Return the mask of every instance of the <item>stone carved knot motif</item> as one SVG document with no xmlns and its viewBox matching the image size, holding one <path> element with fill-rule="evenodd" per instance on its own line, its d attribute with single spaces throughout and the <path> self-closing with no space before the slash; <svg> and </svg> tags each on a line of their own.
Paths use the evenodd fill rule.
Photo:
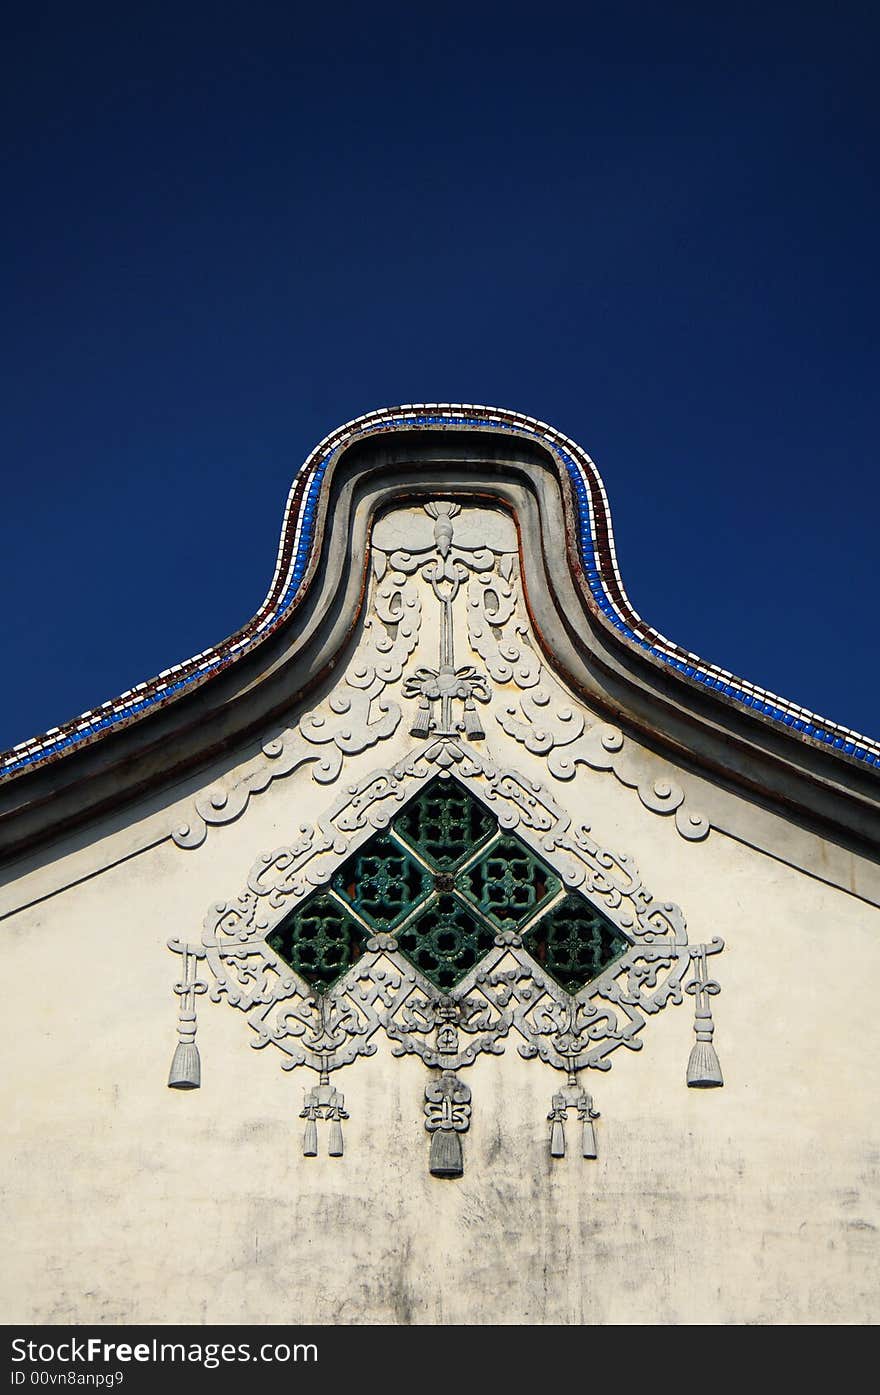
<svg viewBox="0 0 880 1395">
<path fill-rule="evenodd" d="M 473 572 L 492 571 L 495 563 L 494 553 L 484 548 L 453 547 L 454 533 L 453 520 L 461 511 L 457 504 L 446 502 L 428 503 L 426 510 L 434 520 L 434 556 L 415 553 L 395 553 L 392 562 L 403 570 L 417 568 L 428 582 L 441 609 L 441 629 L 437 669 L 421 666 L 404 681 L 404 696 L 420 700 L 411 733 L 418 737 L 464 735 L 471 739 L 481 739 L 485 735 L 474 701 L 489 702 L 490 693 L 486 677 L 472 665 L 456 666 L 454 656 L 454 605 L 462 586 Z M 464 704 L 461 718 L 456 718 L 454 705 L 457 701 Z"/>
<path fill-rule="evenodd" d="M 576 1076 L 572 1073 L 569 1077 L 568 1084 L 553 1095 L 550 1112 L 547 1118 L 551 1121 L 550 1151 L 551 1157 L 564 1157 L 566 1152 L 566 1141 L 565 1128 L 569 1109 L 574 1110 L 577 1120 L 582 1124 L 581 1141 L 581 1154 L 584 1158 L 593 1159 L 597 1157 L 597 1147 L 594 1120 L 601 1116 L 593 1108 L 592 1096 L 578 1085 Z"/>
<path fill-rule="evenodd" d="M 551 1157 L 564 1156 L 566 1115 L 573 1110 L 582 1127 L 582 1156 L 596 1156 L 593 1100 L 581 1082 L 582 1072 L 609 1070 L 615 1050 L 639 1051 L 645 1021 L 668 1004 L 694 996 L 697 1036 L 686 1071 L 689 1086 L 722 1085 L 709 1003 L 718 986 L 707 974 L 707 959 L 724 948 L 719 938 L 691 946 L 680 907 L 655 898 L 642 883 L 632 858 L 597 844 L 586 825 L 576 825 L 543 786 L 478 754 L 474 746 L 444 735 L 424 741 L 392 767 L 375 770 L 348 786 L 317 825 L 302 827 L 295 842 L 260 857 L 237 899 L 210 907 L 200 946 L 172 940 L 168 946 L 182 957 L 180 1036 L 187 1049 L 175 1054 L 169 1086 L 194 1089 L 200 1082 L 194 1003 L 206 986 L 213 1001 L 224 999 L 246 1015 L 258 1049 L 277 1048 L 288 1071 L 305 1065 L 319 1077 L 304 1099 L 304 1155 L 316 1155 L 319 1123 L 329 1122 L 328 1154 L 341 1157 L 345 1099 L 330 1079 L 348 1062 L 376 1053 L 376 1033 L 384 1031 L 396 1055 L 416 1054 L 431 1073 L 425 1092 L 425 1127 L 431 1137 L 430 1169 L 435 1176 L 456 1177 L 463 1169 L 461 1140 L 470 1120 L 471 1090 L 459 1075 L 482 1054 L 501 1054 L 512 1039 L 525 1059 L 536 1057 L 565 1075 L 566 1085 L 555 1092 L 549 1117 Z M 443 871 L 443 839 L 434 845 L 435 819 L 425 828 L 413 822 L 413 809 L 446 781 L 473 805 L 462 850 Z M 363 885 L 352 900 L 349 867 L 360 849 Z M 532 866 L 527 876 L 514 872 L 518 858 Z M 578 945 L 587 980 L 571 958 Z M 209 971 L 209 982 L 196 977 L 201 964 Z"/>
<path fill-rule="evenodd" d="M 453 669 L 451 665 L 442 666 L 438 670 L 422 667 L 404 681 L 404 696 L 419 698 L 419 711 L 411 730 L 413 735 L 428 736 L 433 732 L 439 735 L 455 735 L 460 731 L 472 739 L 480 739 L 485 735 L 473 701 L 489 702 L 489 690 L 485 678 L 470 665 Z M 452 703 L 454 699 L 465 703 L 462 722 L 452 724 Z M 431 715 L 433 703 L 440 701 L 442 716 L 436 722 Z"/>
<path fill-rule="evenodd" d="M 440 1177 L 457 1177 L 463 1175 L 463 1154 L 460 1135 L 468 1130 L 471 1113 L 471 1089 L 448 1066 L 444 1066 L 438 1079 L 433 1077 L 425 1087 L 425 1128 L 431 1136 L 429 1168 L 432 1175 Z M 453 1060 L 458 1056 L 459 1044 L 458 1025 L 463 1016 L 462 1007 L 450 998 L 445 998 L 435 1005 L 433 1015 L 436 1022 L 436 1043 L 438 1058 Z"/>
<path fill-rule="evenodd" d="M 329 1081 L 329 1074 L 324 1070 L 318 1084 L 307 1091 L 301 1117 L 307 1120 L 302 1148 L 305 1157 L 318 1156 L 318 1138 L 317 1121 L 322 1120 L 331 1122 L 327 1146 L 328 1156 L 334 1157 L 343 1156 L 342 1120 L 349 1118 L 344 1108 L 344 1097 Z"/>
<path fill-rule="evenodd" d="M 471 1089 L 451 1071 L 443 1071 L 439 1079 L 430 1081 L 425 1090 L 425 1127 L 432 1136 L 429 1169 L 432 1175 L 442 1177 L 457 1177 L 463 1175 L 463 1155 L 460 1134 L 468 1129 L 471 1112 Z"/>
</svg>

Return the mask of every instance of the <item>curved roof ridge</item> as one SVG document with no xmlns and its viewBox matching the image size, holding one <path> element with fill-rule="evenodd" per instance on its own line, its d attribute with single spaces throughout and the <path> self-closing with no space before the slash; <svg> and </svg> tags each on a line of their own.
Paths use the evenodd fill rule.
<svg viewBox="0 0 880 1395">
<path fill-rule="evenodd" d="M 571 483 L 576 507 L 579 563 L 595 606 L 624 641 L 652 655 L 687 682 L 721 695 L 807 742 L 863 765 L 880 767 L 880 743 L 701 658 L 673 642 L 643 619 L 630 602 L 618 567 L 608 497 L 598 468 L 582 447 L 544 421 L 507 409 L 460 403 L 418 403 L 373 410 L 339 426 L 320 441 L 296 473 L 287 499 L 274 571 L 267 594 L 252 619 L 225 640 L 50 731 L 22 742 L 0 755 L 0 783 L 65 756 L 145 716 L 204 683 L 255 648 L 293 613 L 306 587 L 305 577 L 315 538 L 315 517 L 324 475 L 341 450 L 359 438 L 394 430 L 496 430 L 529 436 L 550 451 L 563 466 Z"/>
</svg>

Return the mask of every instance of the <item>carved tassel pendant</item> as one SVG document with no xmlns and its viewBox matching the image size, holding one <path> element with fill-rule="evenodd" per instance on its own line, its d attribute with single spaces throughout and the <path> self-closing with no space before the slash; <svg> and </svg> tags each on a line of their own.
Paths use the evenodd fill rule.
<svg viewBox="0 0 880 1395">
<path fill-rule="evenodd" d="M 697 952 L 694 963 L 694 977 L 685 990 L 694 996 L 695 1006 L 695 1020 L 694 1024 L 696 1039 L 689 1057 L 686 1080 L 689 1088 L 712 1088 L 723 1086 L 723 1078 L 716 1050 L 713 1044 L 714 1024 L 709 1000 L 720 991 L 718 983 L 708 978 L 706 958 L 706 946 L 702 945 Z"/>
<path fill-rule="evenodd" d="M 461 1139 L 456 1131 L 439 1129 L 432 1135 L 430 1152 L 429 1169 L 431 1175 L 439 1177 L 459 1177 L 463 1175 L 463 1153 Z"/>
<path fill-rule="evenodd" d="M 318 1152 L 317 1139 L 317 1126 L 316 1121 L 313 1117 L 307 1119 L 303 1140 L 303 1155 L 306 1157 L 312 1157 L 317 1156 Z"/>
<path fill-rule="evenodd" d="M 411 728 L 411 734 L 415 736 L 426 737 L 429 735 L 431 726 L 431 708 L 429 703 L 426 699 L 422 699 L 419 704 L 414 722 Z"/>
<path fill-rule="evenodd" d="M 717 1053 L 710 1037 L 700 1037 L 698 1024 L 698 1038 L 691 1050 L 687 1071 L 687 1085 L 692 1088 L 707 1088 L 723 1086 L 723 1078 Z"/>
<path fill-rule="evenodd" d="M 595 1129 L 592 1118 L 586 1118 L 583 1123 L 582 1144 L 582 1156 L 587 1159 L 595 1159 L 597 1156 L 597 1146 Z"/>
<path fill-rule="evenodd" d="M 560 1118 L 556 1118 L 551 1115 L 550 1154 L 551 1157 L 564 1157 L 566 1149 L 564 1124 Z"/>
<path fill-rule="evenodd" d="M 425 1127 L 431 1135 L 429 1170 L 432 1176 L 455 1178 L 463 1176 L 463 1153 L 460 1134 L 469 1128 L 471 1089 L 449 1069 L 444 1069 L 440 1077 L 430 1080 L 425 1089 Z"/>
<path fill-rule="evenodd" d="M 168 1087 L 176 1089 L 194 1089 L 200 1087 L 200 1057 L 198 1048 L 194 1040 L 181 1040 L 177 1044 L 173 1058 L 168 1081 Z"/>
<path fill-rule="evenodd" d="M 586 1159 L 595 1159 L 597 1155 L 597 1144 L 594 1120 L 600 1117 L 599 1112 L 594 1109 L 592 1096 L 585 1091 L 581 1091 L 576 1103 L 579 1119 L 582 1123 L 582 1156 Z"/>
<path fill-rule="evenodd" d="M 195 1042 L 197 1027 L 195 1004 L 196 995 L 205 991 L 207 985 L 196 979 L 195 968 L 199 953 L 173 939 L 168 945 L 182 955 L 183 965 L 181 980 L 174 985 L 174 991 L 178 996 L 179 1002 L 177 1030 L 179 1039 L 174 1053 L 167 1083 L 169 1088 L 184 1090 L 200 1088 L 201 1079 L 200 1053 Z"/>
<path fill-rule="evenodd" d="M 485 733 L 481 723 L 480 718 L 473 699 L 468 699 L 465 704 L 464 711 L 464 730 L 466 735 L 472 739 L 478 740 L 485 738 Z"/>
<path fill-rule="evenodd" d="M 303 1141 L 303 1156 L 308 1157 L 318 1156 L 318 1121 L 329 1121 L 328 1155 L 332 1157 L 343 1157 L 343 1144 L 342 1121 L 349 1117 L 344 1107 L 344 1096 L 330 1084 L 328 1067 L 325 1060 L 318 1083 L 306 1093 L 300 1117 L 306 1119 Z"/>
<path fill-rule="evenodd" d="M 551 1124 L 549 1145 L 551 1158 L 564 1158 L 566 1150 L 565 1127 L 568 1099 L 566 1091 L 562 1090 L 553 1095 L 551 1103 L 551 1110 L 547 1117 Z"/>
<path fill-rule="evenodd" d="M 331 1119 L 329 1132 L 328 1155 L 332 1157 L 340 1157 L 344 1154 L 342 1125 L 339 1117 Z"/>
</svg>

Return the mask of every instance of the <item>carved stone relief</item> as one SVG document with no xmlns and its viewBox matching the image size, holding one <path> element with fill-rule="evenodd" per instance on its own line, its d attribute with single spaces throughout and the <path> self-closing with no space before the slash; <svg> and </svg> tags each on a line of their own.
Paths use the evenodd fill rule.
<svg viewBox="0 0 880 1395">
<path fill-rule="evenodd" d="M 329 1086 L 330 1073 L 377 1049 L 372 1038 L 381 1027 L 393 1043 L 394 1054 L 416 1054 L 435 1075 L 426 1087 L 425 1126 L 432 1135 L 430 1166 L 436 1176 L 461 1173 L 460 1138 L 470 1118 L 470 1091 L 457 1075 L 482 1053 L 502 1053 L 512 1033 L 523 1058 L 537 1057 L 566 1076 L 566 1086 L 554 1094 L 550 1116 L 551 1156 L 563 1156 L 565 1115 L 572 1108 L 583 1125 L 582 1156 L 595 1156 L 593 1100 L 579 1082 L 580 1071 L 609 1069 L 616 1049 L 641 1050 L 640 1034 L 647 1018 L 687 992 L 695 997 L 698 1037 L 688 1068 L 688 1085 L 722 1084 L 711 1037 L 709 998 L 718 988 L 706 975 L 707 958 L 724 948 L 720 939 L 689 946 L 683 913 L 675 903 L 658 900 L 643 886 L 632 858 L 597 844 L 587 825 L 576 825 L 545 789 L 515 770 L 500 768 L 454 739 L 444 735 L 417 748 L 392 768 L 377 770 L 348 787 L 317 826 L 301 828 L 297 842 L 260 857 L 236 901 L 214 905 L 206 917 L 201 945 L 169 943 L 185 959 L 180 991 L 195 982 L 195 964 L 203 961 L 211 972 L 210 997 L 225 1000 L 246 1014 L 258 1049 L 273 1046 L 284 1055 L 284 1070 L 304 1065 L 319 1074 L 319 1085 L 307 1096 L 305 1152 L 311 1157 L 317 1145 L 316 1120 L 345 1118 L 342 1097 Z M 566 992 L 532 957 L 518 934 L 499 930 L 492 948 L 449 994 L 442 993 L 405 957 L 391 932 L 372 935 L 361 958 L 321 997 L 270 948 L 268 937 L 294 904 L 324 885 L 349 853 L 389 822 L 396 810 L 436 774 L 459 781 L 493 812 L 501 829 L 513 830 L 555 869 L 565 887 L 577 889 L 622 932 L 630 948 L 574 996 Z M 194 997 L 182 993 L 188 1039 L 195 1038 Z M 169 1084 L 181 1089 L 199 1082 L 173 1069 Z M 341 1125 L 330 1134 L 330 1155 L 342 1153 Z"/>
<path fill-rule="evenodd" d="M 562 782 L 573 779 L 579 763 L 596 770 L 610 770 L 623 785 L 636 789 L 643 806 L 655 813 L 673 815 L 678 833 L 692 842 L 706 838 L 711 828 L 707 817 L 686 807 L 685 791 L 667 776 L 646 777 L 635 750 L 618 728 L 600 721 L 591 722 L 583 710 L 574 706 L 546 669 L 531 644 L 519 582 L 517 557 L 507 554 L 494 574 L 473 577 L 468 588 L 468 631 L 472 648 L 479 654 L 496 684 L 515 684 L 521 691 L 515 699 L 501 698 L 495 710 L 496 719 L 507 734 L 544 759 L 551 775 Z"/>
<path fill-rule="evenodd" d="M 645 808 L 662 815 L 673 815 L 676 830 L 689 842 L 707 838 L 711 825 L 704 815 L 687 807 L 685 791 L 669 775 L 645 773 L 645 757 L 616 727 L 594 719 L 570 699 L 546 668 L 531 641 L 519 577 L 515 534 L 509 520 L 491 511 L 463 510 L 456 504 L 440 500 L 430 503 L 403 528 L 392 515 L 377 522 L 373 534 L 371 591 L 363 637 L 340 688 L 317 710 L 263 745 L 261 754 L 249 762 L 234 780 L 202 795 L 170 835 L 180 848 L 196 848 L 205 840 L 208 826 L 227 823 L 239 817 L 252 797 L 308 762 L 318 783 L 332 783 L 341 773 L 345 760 L 394 735 L 401 721 L 401 705 L 387 692 L 403 680 L 399 696 L 416 707 L 408 728 L 417 738 L 445 734 L 480 739 L 486 734 L 478 706 L 488 705 L 502 731 L 545 760 L 549 773 L 560 782 L 575 778 L 578 765 L 613 773 L 620 783 L 636 790 Z M 435 666 L 419 661 L 418 648 L 423 604 L 439 607 L 441 638 Z M 455 662 L 455 648 L 463 640 L 480 665 Z M 466 625 L 457 604 L 466 597 Z"/>
<path fill-rule="evenodd" d="M 386 553 L 373 548 L 372 602 L 361 642 L 344 675 L 342 686 L 321 707 L 302 719 L 298 725 L 263 743 L 261 755 L 251 760 L 232 783 L 220 786 L 197 799 L 189 816 L 172 830 L 173 841 L 183 849 L 197 848 L 205 841 L 208 826 L 228 823 L 241 816 L 252 796 L 263 792 L 274 780 L 287 776 L 306 763 L 312 763 L 314 780 L 325 785 L 337 779 L 346 757 L 358 754 L 393 735 L 401 721 L 401 708 L 386 691 L 398 683 L 418 641 L 421 622 L 421 602 L 416 588 L 406 573 L 389 568 Z"/>
<path fill-rule="evenodd" d="M 597 1113 L 581 1072 L 609 1069 L 616 1049 L 641 1050 L 641 1032 L 648 1018 L 686 993 L 694 997 L 696 1039 L 687 1068 L 688 1086 L 721 1086 L 710 1001 L 719 987 L 708 975 L 708 958 L 724 948 L 720 938 L 690 946 L 681 908 L 647 891 L 630 856 L 605 848 L 538 783 L 474 746 L 486 738 L 477 704 L 488 708 L 506 735 L 544 759 L 554 780 L 569 782 L 580 764 L 613 772 L 654 812 L 674 814 L 678 831 L 691 841 L 708 835 L 708 822 L 685 808 L 685 793 L 669 779 L 645 780 L 622 733 L 575 707 L 545 669 L 529 638 L 509 520 L 478 532 L 471 521 L 456 535 L 459 505 L 443 500 L 428 504 L 399 547 L 393 521 L 381 520 L 376 533 L 391 549 L 374 546 L 371 604 L 360 643 L 339 687 L 325 704 L 270 742 L 234 784 L 197 800 L 194 815 L 173 834 L 179 847 L 198 847 L 210 824 L 231 820 L 274 779 L 312 761 L 315 781 L 333 783 L 347 759 L 396 733 L 404 713 L 388 690 L 399 683 L 416 744 L 400 761 L 350 782 L 316 825 L 303 824 L 295 841 L 259 858 L 237 900 L 210 908 L 200 946 L 172 939 L 168 946 L 181 956 L 179 1040 L 168 1083 L 172 1088 L 195 1088 L 201 1081 L 195 1017 L 196 996 L 206 991 L 244 1012 L 254 1035 L 252 1046 L 280 1050 L 286 1071 L 305 1065 L 319 1076 L 303 1102 L 305 1156 L 318 1154 L 319 1124 L 328 1123 L 327 1154 L 342 1156 L 345 1101 L 330 1076 L 359 1056 L 376 1053 L 375 1033 L 383 1029 L 396 1055 L 415 1054 L 432 1074 L 425 1088 L 424 1125 L 431 1138 L 429 1166 L 433 1176 L 456 1177 L 463 1169 L 462 1139 L 471 1118 L 471 1089 L 458 1074 L 484 1053 L 502 1054 L 511 1038 L 524 1058 L 539 1058 L 566 1077 L 551 1099 L 549 1149 L 554 1158 L 564 1157 L 569 1113 L 581 1124 L 580 1156 L 595 1158 Z M 322 913 L 333 937 L 345 904 L 358 920 L 364 950 L 318 993 L 269 942 L 297 906 L 328 885 L 344 862 L 437 779 L 456 781 L 495 815 L 490 842 L 515 829 L 521 855 L 539 859 L 559 899 L 575 891 L 574 926 L 598 912 L 619 935 L 612 953 L 580 988 L 542 967 L 523 939 L 532 922 L 484 922 L 474 955 L 443 992 L 402 951 L 397 936 L 403 923 L 392 917 L 378 930 L 330 888 Z M 438 618 L 438 653 L 417 654 L 422 612 L 429 600 Z M 455 645 L 464 635 L 476 663 L 461 663 Z M 434 886 L 452 881 L 434 867 Z M 197 977 L 199 964 L 209 969 L 210 981 Z"/>
</svg>

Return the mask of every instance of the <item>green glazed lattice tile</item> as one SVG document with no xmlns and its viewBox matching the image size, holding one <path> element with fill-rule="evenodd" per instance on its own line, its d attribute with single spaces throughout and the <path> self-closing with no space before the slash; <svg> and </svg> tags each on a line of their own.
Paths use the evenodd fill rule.
<svg viewBox="0 0 880 1395">
<path fill-rule="evenodd" d="M 469 912 L 455 897 L 449 894 L 441 894 L 397 934 L 399 946 L 414 965 L 437 987 L 445 992 L 451 990 L 494 944 L 494 930 Z"/>
<path fill-rule="evenodd" d="M 458 875 L 457 882 L 463 892 L 470 898 L 497 924 L 503 927 L 519 925 L 560 890 L 561 881 L 529 848 L 512 835 L 504 835 L 477 862 Z"/>
<path fill-rule="evenodd" d="M 496 831 L 497 823 L 485 806 L 453 779 L 435 779 L 394 819 L 393 828 L 419 851 L 431 866 L 444 870 L 456 868 Z"/>
<path fill-rule="evenodd" d="M 267 939 L 267 943 L 282 959 L 299 973 L 317 993 L 322 994 L 361 956 L 364 930 L 337 901 L 324 891 L 309 897 L 284 919 Z"/>
<path fill-rule="evenodd" d="M 335 896 L 325 890 L 316 892 L 294 909 L 268 937 L 268 945 L 319 993 L 325 993 L 362 953 L 367 932 L 356 915 L 376 929 L 393 930 L 402 952 L 440 991 L 449 992 L 492 949 L 497 928 L 519 927 L 538 913 L 539 917 L 525 934 L 525 945 L 540 964 L 571 994 L 596 977 L 627 948 L 627 942 L 609 920 L 578 894 L 570 893 L 541 913 L 563 885 L 552 869 L 513 834 L 505 834 L 486 847 L 499 828 L 489 811 L 456 781 L 435 779 L 399 813 L 392 826 L 429 865 L 425 868 L 385 831 L 376 833 L 341 865 L 331 880 Z M 480 855 L 463 871 L 462 866 L 476 853 Z"/>
<path fill-rule="evenodd" d="M 566 991 L 573 994 L 597 976 L 625 951 L 629 943 L 610 921 L 578 894 L 570 893 L 547 912 L 523 937 L 526 948 Z"/>
<path fill-rule="evenodd" d="M 389 929 L 410 912 L 413 906 L 433 889 L 433 877 L 384 832 L 373 837 L 345 862 L 333 876 L 332 883 L 334 890 L 371 924 L 380 929 Z"/>
</svg>

